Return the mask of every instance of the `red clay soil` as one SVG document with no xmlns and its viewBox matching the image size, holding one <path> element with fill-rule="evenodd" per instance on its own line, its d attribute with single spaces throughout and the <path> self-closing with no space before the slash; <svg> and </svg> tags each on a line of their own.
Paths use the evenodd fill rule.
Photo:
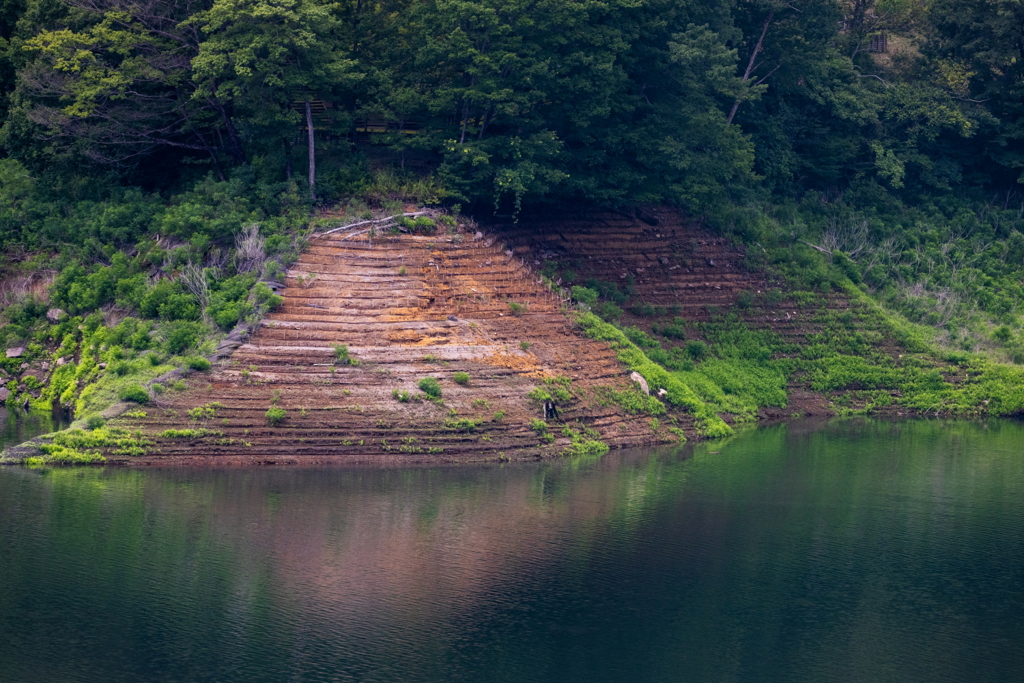
<svg viewBox="0 0 1024 683">
<path fill-rule="evenodd" d="M 210 373 L 191 375 L 184 391 L 167 390 L 145 409 L 146 418 L 119 417 L 113 424 L 142 430 L 154 443 L 145 456 L 131 458 L 106 452 L 110 462 L 151 465 L 179 462 L 219 464 L 311 464 L 325 462 L 428 462 L 525 459 L 557 455 L 571 442 L 561 431 L 563 426 L 595 428 L 610 446 L 649 444 L 674 437 L 652 432 L 649 419 L 627 414 L 615 405 L 601 405 L 600 388 L 631 389 L 628 373 L 607 345 L 581 337 L 563 313 L 563 302 L 540 283 L 536 275 L 492 236 L 462 233 L 428 236 L 400 234 L 374 237 L 358 230 L 317 237 L 288 274 L 283 303 L 228 360 L 217 364 Z M 547 443 L 530 425 L 543 415 L 543 408 L 526 395 L 546 378 L 571 377 L 572 401 L 559 406 L 560 420 L 551 420 L 552 443 Z M 424 400 L 398 401 L 393 391 L 419 395 L 418 382 L 428 376 L 440 380 L 443 404 Z M 206 435 L 196 438 L 163 436 L 167 429 L 206 429 Z M 213 418 L 191 419 L 188 410 L 215 402 Z M 343 343 L 358 366 L 337 362 L 333 347 Z M 266 413 L 272 406 L 285 410 L 284 420 L 269 426 Z M 452 379 L 458 371 L 469 374 L 469 383 L 461 386 Z"/>
</svg>

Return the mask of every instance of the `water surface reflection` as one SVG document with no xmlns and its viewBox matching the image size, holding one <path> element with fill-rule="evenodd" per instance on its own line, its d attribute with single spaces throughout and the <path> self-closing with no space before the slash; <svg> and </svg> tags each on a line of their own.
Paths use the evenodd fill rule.
<svg viewBox="0 0 1024 683">
<path fill-rule="evenodd" d="M 0 680 L 607 681 L 629 680 L 940 681 L 1024 680 L 1024 462 L 1020 452 L 1024 428 L 1015 422 L 859 422 L 781 426 L 748 432 L 726 443 L 683 450 L 612 453 L 599 461 L 463 468 L 393 469 L 106 470 L 0 471 L 0 569 L 6 587 L 0 599 Z"/>
</svg>

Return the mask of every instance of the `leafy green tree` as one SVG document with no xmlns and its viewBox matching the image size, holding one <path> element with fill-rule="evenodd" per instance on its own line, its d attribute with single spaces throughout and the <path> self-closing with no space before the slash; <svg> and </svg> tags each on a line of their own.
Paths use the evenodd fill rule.
<svg viewBox="0 0 1024 683">
<path fill-rule="evenodd" d="M 201 85 L 193 95 L 194 100 L 208 97 L 232 102 L 244 118 L 251 138 L 260 138 L 295 129 L 300 119 L 305 121 L 308 140 L 310 197 L 315 200 L 315 150 L 311 100 L 331 96 L 337 88 L 361 77 L 355 60 L 348 58 L 345 28 L 331 4 L 312 0 L 215 0 L 212 7 L 189 18 L 186 24 L 197 28 L 203 36 L 198 55 L 192 60 L 193 78 Z M 294 107 L 298 102 L 302 105 L 301 114 Z"/>
<path fill-rule="evenodd" d="M 1014 0 L 993 0 L 982 3 L 963 0 L 936 0 L 928 5 L 929 34 L 923 50 L 936 65 L 934 81 L 959 101 L 991 113 L 996 119 L 980 127 L 979 136 L 985 156 L 1017 176 L 1018 183 L 1024 178 L 1024 155 L 1020 144 L 1024 137 L 1024 5 Z M 963 151 L 965 160 L 973 149 Z M 1005 180 L 1012 180 L 1008 173 Z"/>
<path fill-rule="evenodd" d="M 189 16 L 190 4 L 173 0 L 145 0 L 136 3 L 125 0 L 69 0 L 75 21 L 44 30 L 25 41 L 24 48 L 37 56 L 19 74 L 18 98 L 23 116 L 43 129 L 52 143 L 104 163 L 122 163 L 141 159 L 164 147 L 192 153 L 206 153 L 216 161 L 215 152 L 223 150 L 236 162 L 242 161 L 242 151 L 232 118 L 231 105 L 211 94 L 197 96 L 197 89 L 189 74 L 192 60 L 199 52 L 199 35 L 185 21 Z"/>
</svg>

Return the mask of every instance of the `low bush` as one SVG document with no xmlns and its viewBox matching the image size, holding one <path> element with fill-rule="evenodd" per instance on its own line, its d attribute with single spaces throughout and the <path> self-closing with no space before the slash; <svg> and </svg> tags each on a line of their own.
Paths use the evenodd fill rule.
<svg viewBox="0 0 1024 683">
<path fill-rule="evenodd" d="M 348 348 L 347 345 L 338 343 L 332 347 L 333 354 L 337 363 L 344 365 L 358 365 L 358 360 L 352 357 Z"/>
<path fill-rule="evenodd" d="M 685 348 L 687 353 L 693 360 L 697 361 L 701 360 L 707 356 L 708 350 L 707 344 L 704 342 L 695 340 L 687 343 Z"/>
<path fill-rule="evenodd" d="M 579 286 L 573 286 L 571 289 L 571 296 L 577 301 L 588 306 L 592 306 L 597 303 L 599 293 L 595 290 L 587 287 Z"/>
<path fill-rule="evenodd" d="M 189 357 L 186 361 L 186 365 L 190 368 L 197 371 L 206 372 L 211 369 L 211 362 L 205 358 L 199 357 Z"/>
<path fill-rule="evenodd" d="M 224 405 L 218 402 L 210 402 L 193 408 L 188 410 L 188 416 L 192 421 L 207 420 L 215 418 L 218 410 L 224 408 Z"/>
<path fill-rule="evenodd" d="M 660 343 L 638 327 L 631 326 L 623 328 L 623 332 L 630 341 L 642 348 L 660 348 Z"/>
<path fill-rule="evenodd" d="M 459 432 L 473 432 L 479 427 L 483 420 L 466 418 L 447 418 L 444 425 L 447 430 Z"/>
<path fill-rule="evenodd" d="M 213 430 L 202 428 L 197 429 L 169 429 L 159 433 L 162 438 L 174 438 L 191 439 L 200 438 L 208 436 L 223 436 L 223 432 L 217 430 Z"/>
<path fill-rule="evenodd" d="M 283 409 L 275 406 L 268 409 L 265 414 L 265 419 L 268 426 L 273 427 L 279 426 L 286 418 L 286 411 Z"/>
<path fill-rule="evenodd" d="M 470 378 L 469 374 L 463 371 L 460 371 L 453 373 L 452 378 L 455 383 L 464 386 L 469 384 Z"/>
<path fill-rule="evenodd" d="M 166 330 L 167 339 L 166 344 L 167 351 L 174 355 L 180 354 L 196 346 L 201 338 L 206 334 L 207 329 L 202 323 L 183 320 L 177 320 L 167 325 Z"/>
<path fill-rule="evenodd" d="M 118 361 L 111 364 L 108 371 L 115 375 L 115 376 L 122 377 L 131 373 L 133 369 L 132 364 L 126 361 Z"/>
<path fill-rule="evenodd" d="M 133 402 L 141 404 L 149 403 L 150 397 L 149 392 L 143 386 L 135 384 L 124 388 L 119 392 L 118 397 L 120 400 Z"/>
<path fill-rule="evenodd" d="M 436 399 L 442 397 L 442 389 L 439 380 L 434 377 L 425 377 L 420 380 L 418 384 L 419 389 L 430 398 Z"/>
</svg>

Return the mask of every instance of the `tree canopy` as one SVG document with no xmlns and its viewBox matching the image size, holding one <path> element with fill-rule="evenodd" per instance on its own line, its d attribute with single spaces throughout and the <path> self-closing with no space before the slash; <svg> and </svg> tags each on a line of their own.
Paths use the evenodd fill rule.
<svg viewBox="0 0 1024 683">
<path fill-rule="evenodd" d="M 835 194 L 868 182 L 908 198 L 935 191 L 1011 189 L 1024 169 L 1022 10 L 1017 2 L 876 0 L 341 0 L 9 0 L 0 7 L 0 103 L 3 153 L 35 173 L 63 167 L 167 188 L 205 169 L 224 179 L 236 168 L 250 164 L 267 181 L 291 180 L 295 144 L 316 128 L 328 185 L 338 192 L 371 160 L 404 168 L 408 158 L 439 179 L 449 196 L 509 214 L 528 202 L 584 200 L 610 205 L 665 201 L 703 212 L 718 204 L 772 193 L 797 199 L 809 192 Z"/>
</svg>

